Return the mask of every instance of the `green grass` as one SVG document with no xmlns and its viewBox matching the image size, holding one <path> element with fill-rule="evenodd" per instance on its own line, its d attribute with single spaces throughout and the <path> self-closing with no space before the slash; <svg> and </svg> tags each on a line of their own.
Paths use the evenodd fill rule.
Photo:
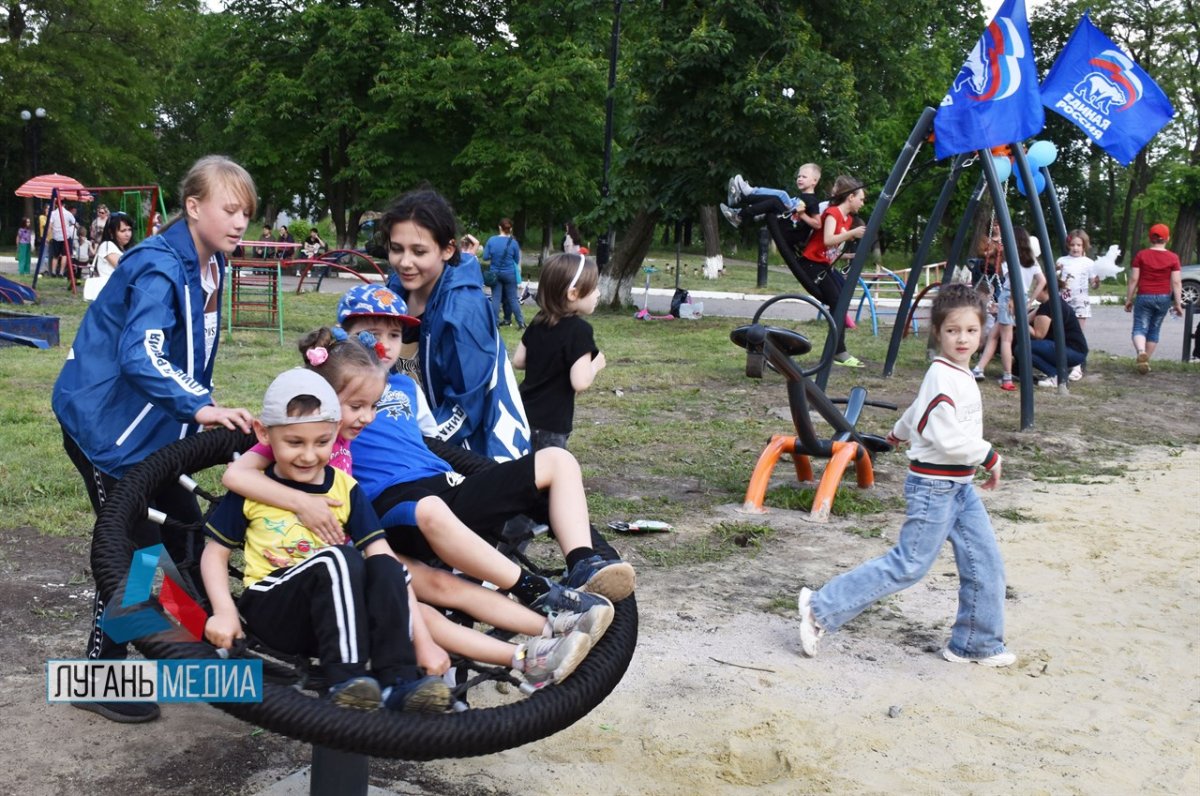
<svg viewBox="0 0 1200 796">
<path fill-rule="evenodd" d="M 774 536 L 775 530 L 765 525 L 737 522 L 721 522 L 697 538 L 670 537 L 661 544 L 640 546 L 639 553 L 650 565 L 661 567 L 675 567 L 722 560 L 741 551 L 756 553 L 762 548 L 763 544 Z"/>
<path fill-rule="evenodd" d="M 791 433 L 784 379 L 769 371 L 761 381 L 744 376 L 745 354 L 729 342 L 729 332 L 739 321 L 711 316 L 696 321 L 638 322 L 630 308 L 620 312 L 599 311 L 591 320 L 609 363 L 592 388 L 578 397 L 571 449 L 582 464 L 594 523 L 601 527 L 613 520 L 655 519 L 709 528 L 714 505 L 741 503 L 757 457 L 773 433 Z M 1019 398 L 984 385 L 985 435 L 1005 457 L 1005 478 L 1084 482 L 1123 473 L 1122 463 L 1141 445 L 1169 445 L 1174 449 L 1200 444 L 1200 421 L 1195 412 L 1195 367 L 1155 365 L 1152 402 L 1146 391 L 1151 383 L 1135 375 L 1130 359 L 1095 357 L 1089 368 L 1096 378 L 1072 384 L 1069 398 L 1038 391 L 1034 429 L 1019 432 Z M 0 347 L 0 527 L 34 526 L 43 533 L 73 536 L 85 547 L 93 520 L 82 483 L 62 450 L 60 432 L 50 409 L 50 392 L 85 307 L 57 284 L 46 288 L 44 303 L 33 311 L 60 316 L 63 347 L 47 351 Z M 332 319 L 338 296 L 312 293 L 284 296 L 286 346 L 272 332 L 244 331 L 223 334 L 216 369 L 216 397 L 222 404 L 258 409 L 265 386 L 278 372 L 301 363 L 293 340 Z M 864 327 L 847 333 L 850 350 L 871 365 L 864 370 L 835 370 L 829 379 L 828 394 L 844 397 L 853 385 L 866 386 L 872 398 L 906 405 L 912 400 L 926 367 L 923 335 L 906 339 L 892 378 L 879 376 L 890 328 L 875 337 Z M 886 514 L 853 532 L 871 536 L 894 526 L 903 505 L 898 491 L 906 463 L 902 453 L 877 458 L 877 489 L 860 492 L 847 477 L 832 506 L 838 516 Z M 667 553 L 666 536 L 630 537 L 632 545 L 665 550 L 651 555 L 694 561 L 743 549 L 714 536 L 690 552 Z M 784 460 L 775 474 L 781 485 L 768 493 L 767 506 L 808 510 L 812 493 L 786 481 L 793 468 Z M 897 418 L 894 412 L 867 407 L 858 427 L 868 433 L 885 434 Z M 821 349 L 826 329 L 818 322 L 791 324 Z M 506 327 L 503 334 L 511 352 L 519 340 L 517 329 Z M 203 472 L 201 482 L 215 487 L 217 472 Z M 823 421 L 816 420 L 819 435 L 830 433 Z"/>
</svg>

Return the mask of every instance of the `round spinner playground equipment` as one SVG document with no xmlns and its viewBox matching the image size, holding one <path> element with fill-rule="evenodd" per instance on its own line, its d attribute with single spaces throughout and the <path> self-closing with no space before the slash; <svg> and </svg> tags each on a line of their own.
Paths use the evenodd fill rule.
<svg viewBox="0 0 1200 796">
<path fill-rule="evenodd" d="M 620 681 L 630 662 L 637 640 L 638 620 L 636 599 L 632 596 L 615 604 L 616 614 L 608 631 L 568 680 L 498 705 L 442 714 L 418 714 L 381 710 L 366 712 L 345 710 L 298 688 L 296 683 L 265 682 L 262 703 L 219 703 L 216 707 L 255 725 L 328 749 L 355 755 L 421 760 L 489 754 L 542 739 L 573 724 L 599 704 Z M 252 444 L 254 436 L 218 429 L 183 439 L 160 450 L 129 471 L 118 484 L 96 523 L 90 562 L 100 591 L 113 594 L 121 587 L 134 552 L 130 531 L 144 517 L 153 496 L 185 475 L 225 464 Z M 164 642 L 162 633 L 134 641 L 139 651 L 149 659 L 210 659 L 219 657 L 216 648 L 206 642 Z M 170 520 L 163 525 L 163 536 L 185 530 Z"/>
</svg>

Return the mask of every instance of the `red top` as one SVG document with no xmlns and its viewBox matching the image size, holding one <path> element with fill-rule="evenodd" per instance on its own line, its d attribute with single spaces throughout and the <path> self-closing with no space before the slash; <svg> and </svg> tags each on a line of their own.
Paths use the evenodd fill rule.
<svg viewBox="0 0 1200 796">
<path fill-rule="evenodd" d="M 1139 295 L 1171 295 L 1171 273 L 1181 270 L 1180 260 L 1175 253 L 1164 249 L 1143 249 L 1135 255 L 1131 267 L 1140 270 L 1137 290 Z"/>
<path fill-rule="evenodd" d="M 825 221 L 827 217 L 832 217 L 836 222 L 834 234 L 842 233 L 850 228 L 853 220 L 853 216 L 844 216 L 837 206 L 829 205 L 821 216 L 820 227 L 813 231 L 805 248 L 802 255 L 805 259 L 819 263 L 832 264 L 839 258 L 845 242 L 829 247 L 825 247 L 824 238 Z"/>
</svg>

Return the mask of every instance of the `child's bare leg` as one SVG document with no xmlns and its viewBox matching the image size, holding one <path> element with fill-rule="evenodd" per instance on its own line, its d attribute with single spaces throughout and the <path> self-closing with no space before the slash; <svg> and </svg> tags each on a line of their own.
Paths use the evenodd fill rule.
<svg viewBox="0 0 1200 796">
<path fill-rule="evenodd" d="M 592 641 L 586 632 L 576 631 L 557 638 L 534 638 L 520 644 L 507 643 L 452 621 L 435 609 L 421 603 L 422 615 L 433 639 L 442 647 L 464 657 L 483 663 L 513 668 L 520 670 L 527 681 L 538 687 L 564 680 L 573 672 L 591 649 Z"/>
<path fill-rule="evenodd" d="M 530 636 L 538 636 L 544 632 L 547 622 L 546 618 L 502 594 L 464 579 L 444 570 L 437 569 L 404 556 L 398 556 L 411 572 L 413 588 L 421 602 L 448 609 L 461 611 L 480 621 L 496 627 Z"/>
<path fill-rule="evenodd" d="M 565 556 L 578 547 L 591 547 L 590 523 L 580 467 L 572 454 L 561 448 L 546 448 L 535 453 L 535 482 L 538 489 L 549 491 L 549 517 L 551 526 Z"/>
<path fill-rule="evenodd" d="M 985 369 L 996 352 L 999 336 L 999 324 L 996 324 L 989 333 L 982 352 L 976 366 L 981 371 Z"/>
<path fill-rule="evenodd" d="M 508 589 L 515 585 L 521 575 L 520 567 L 507 558 L 461 522 L 445 502 L 439 498 L 430 496 L 420 499 L 416 508 L 417 525 L 428 543 L 441 560 L 469 575 L 493 583 L 503 589 Z"/>
<path fill-rule="evenodd" d="M 426 540 L 442 561 L 473 577 L 491 582 L 532 609 L 546 614 L 589 613 L 594 607 L 607 605 L 605 600 L 590 594 L 580 594 L 575 591 L 523 570 L 463 524 L 443 500 L 430 496 L 419 500 L 416 510 L 417 524 Z M 629 591 L 616 598 L 605 591 L 593 590 L 609 600 L 623 598 Z M 591 554 L 591 547 L 583 548 Z"/>
<path fill-rule="evenodd" d="M 1000 325 L 1000 337 L 999 350 L 1004 374 L 1011 375 L 1013 371 L 1012 366 L 1013 362 L 1012 345 L 1014 327 L 1010 325 Z"/>
<path fill-rule="evenodd" d="M 420 608 L 433 640 L 444 649 L 475 661 L 503 666 L 511 666 L 516 646 L 452 621 L 436 609 L 421 601 Z"/>
<path fill-rule="evenodd" d="M 535 482 L 538 488 L 549 492 L 549 510 L 551 526 L 567 561 L 568 569 L 566 584 L 570 588 L 602 595 L 614 601 L 623 599 L 633 592 L 636 577 L 632 566 L 625 562 L 605 560 L 591 548 L 591 530 L 581 473 L 577 460 L 566 450 L 559 448 L 547 448 L 535 452 Z"/>
</svg>

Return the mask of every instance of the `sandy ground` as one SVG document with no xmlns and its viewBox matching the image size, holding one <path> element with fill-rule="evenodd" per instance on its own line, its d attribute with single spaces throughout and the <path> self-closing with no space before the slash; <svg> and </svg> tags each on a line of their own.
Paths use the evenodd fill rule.
<svg viewBox="0 0 1200 796">
<path fill-rule="evenodd" d="M 953 614 L 956 582 L 949 550 L 920 585 L 884 602 L 824 641 L 815 660 L 799 656 L 793 596 L 801 584 L 817 584 L 888 547 L 889 541 L 849 534 L 850 520 L 815 526 L 784 510 L 769 515 L 779 534 L 757 556 L 679 570 L 643 569 L 638 589 L 643 633 L 627 677 L 603 704 L 573 727 L 540 743 L 483 758 L 425 764 L 373 763 L 373 784 L 404 794 L 702 794 L 907 793 L 1049 794 L 1200 793 L 1200 451 L 1144 451 L 1132 475 L 1085 485 L 1009 481 L 984 499 L 992 513 L 1017 509 L 1020 519 L 995 518 L 1009 574 L 1008 642 L 1021 661 L 1008 671 L 947 664 L 938 657 Z M 120 793 L 253 793 L 305 762 L 305 747 L 254 729 L 203 705 L 170 706 L 151 727 L 119 727 L 73 709 L 45 704 L 43 660 L 67 652 L 62 637 L 78 638 L 78 620 L 65 620 L 63 633 L 4 639 L 0 792 L 25 794 Z M 61 585 L 72 573 L 19 562 L 11 536 L 3 584 L 30 583 L 25 606 L 87 591 Z M 894 536 L 897 512 L 876 519 Z M 0 603 L 7 611 L 25 610 L 4 593 Z M 61 559 L 79 558 L 79 550 L 63 549 Z"/>
</svg>

